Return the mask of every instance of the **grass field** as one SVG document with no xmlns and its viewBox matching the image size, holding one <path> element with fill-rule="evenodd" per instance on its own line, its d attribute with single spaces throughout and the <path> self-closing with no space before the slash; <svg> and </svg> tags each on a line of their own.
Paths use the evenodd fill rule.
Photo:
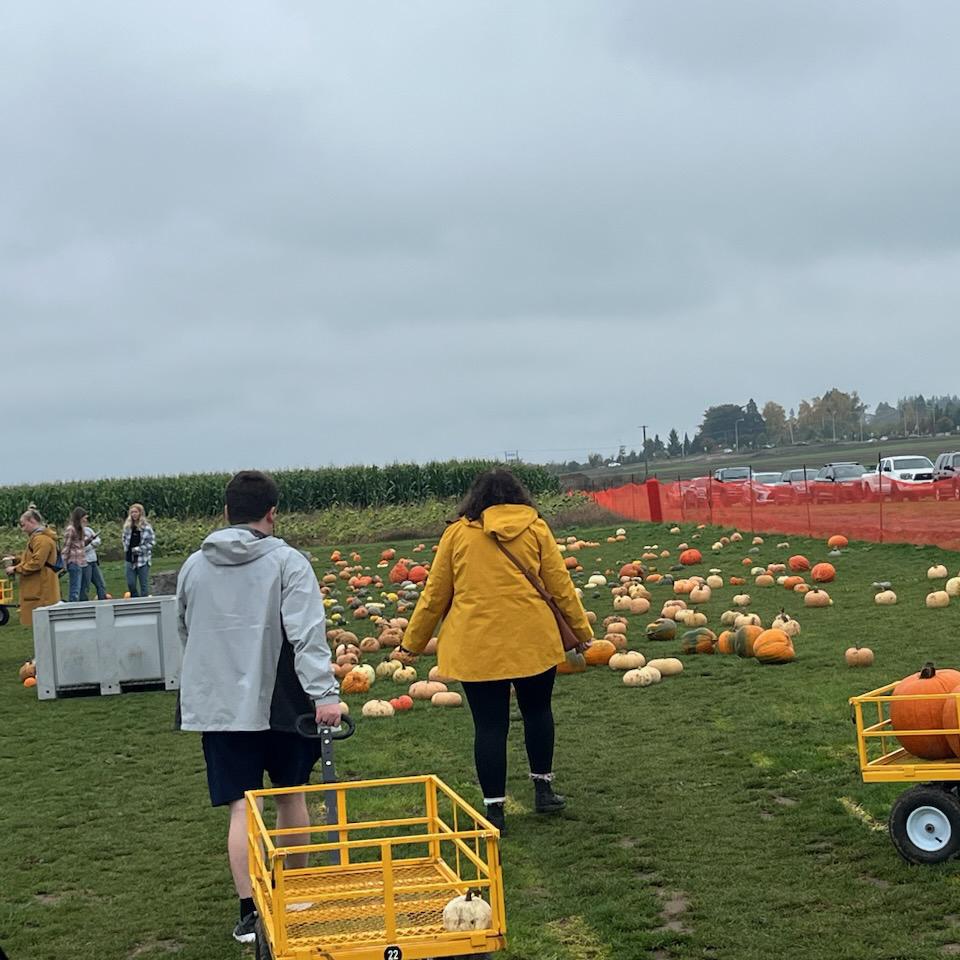
<svg viewBox="0 0 960 960">
<path fill-rule="evenodd" d="M 518 728 L 511 737 L 510 834 L 503 842 L 510 947 L 504 957 L 528 960 L 613 960 L 640 958 L 929 960 L 960 951 L 960 867 L 911 868 L 898 860 L 882 825 L 899 785 L 864 785 L 859 779 L 847 698 L 917 670 L 925 659 L 958 667 L 958 602 L 943 611 L 924 609 L 927 566 L 940 559 L 956 574 L 960 556 L 932 548 L 855 543 L 838 559 L 833 608 L 803 609 L 802 598 L 778 588 L 747 588 L 765 622 L 783 605 L 802 621 L 797 663 L 772 668 L 734 657 L 686 657 L 684 674 L 645 689 L 627 689 L 606 666 L 557 679 L 557 787 L 569 797 L 568 811 L 556 819 L 533 816 Z M 224 854 L 225 817 L 208 806 L 198 737 L 172 731 L 173 694 L 153 693 L 40 702 L 17 682 L 16 668 L 33 650 L 29 630 L 11 625 L 0 629 L 1 828 L 6 854 L 0 861 L 0 941 L 12 960 L 208 959 L 250 956 L 228 939 L 236 911 Z M 469 714 L 419 705 L 413 712 L 385 721 L 365 721 L 337 756 L 340 775 L 353 777 L 436 772 L 475 804 L 481 800 L 472 773 Z M 575 532 L 602 545 L 580 554 L 586 575 L 617 569 L 653 542 L 671 550 L 695 533 L 627 524 L 627 543 L 607 544 L 611 526 Z M 649 655 L 673 655 L 680 644 L 644 641 L 646 616 L 631 618 L 630 646 Z M 876 651 L 876 665 L 856 671 L 844 666 L 842 651 L 857 639 Z M 703 566 L 740 574 L 746 543 L 707 557 Z M 891 579 L 901 599 L 895 608 L 874 607 L 870 583 Z M 713 627 L 739 588 L 725 587 L 705 606 Z M 602 618 L 613 610 L 608 589 L 586 593 L 585 604 Z M 791 537 L 791 551 L 824 560 L 824 544 Z M 756 557 L 761 564 L 787 558 L 770 535 Z M 366 563 L 374 564 L 383 544 L 357 546 Z M 119 564 L 105 569 L 114 594 L 122 590 Z M 651 587 L 658 600 L 672 595 L 667 587 Z M 710 544 L 721 531 L 703 530 L 701 539 Z M 392 542 L 406 556 L 413 543 Z"/>
</svg>

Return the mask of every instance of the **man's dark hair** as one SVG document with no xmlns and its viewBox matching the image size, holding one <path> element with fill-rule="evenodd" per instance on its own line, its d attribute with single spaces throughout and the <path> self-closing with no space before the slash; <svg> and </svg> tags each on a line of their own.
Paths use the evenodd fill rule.
<svg viewBox="0 0 960 960">
<path fill-rule="evenodd" d="M 458 516 L 465 517 L 469 520 L 478 520 L 485 509 L 493 505 L 514 504 L 530 506 L 537 510 L 536 505 L 526 488 L 509 470 L 501 468 L 484 472 L 477 476 L 458 509 Z"/>
<path fill-rule="evenodd" d="M 277 506 L 279 497 L 278 486 L 270 475 L 260 471 L 246 470 L 238 473 L 231 479 L 226 488 L 225 499 L 228 521 L 233 524 L 255 522 L 262 519 L 271 507 Z"/>
</svg>

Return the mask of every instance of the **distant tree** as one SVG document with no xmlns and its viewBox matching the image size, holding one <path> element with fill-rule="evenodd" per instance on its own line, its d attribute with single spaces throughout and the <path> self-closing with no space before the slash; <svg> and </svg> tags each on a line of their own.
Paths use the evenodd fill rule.
<svg viewBox="0 0 960 960">
<path fill-rule="evenodd" d="M 735 435 L 739 436 L 741 446 L 747 445 L 755 446 L 760 438 L 765 435 L 765 422 L 755 402 L 751 397 L 744 410 L 744 422 L 739 425 Z"/>
<path fill-rule="evenodd" d="M 736 404 L 724 404 L 710 407 L 704 412 L 703 417 L 696 440 L 700 441 L 697 446 L 705 449 L 704 444 L 708 439 L 716 445 L 733 441 L 736 427 L 736 421 L 744 417 L 744 411 L 742 407 Z"/>
<path fill-rule="evenodd" d="M 691 450 L 691 442 L 689 437 L 686 431 L 683 438 L 683 449 L 684 455 Z"/>
<path fill-rule="evenodd" d="M 604 462 L 604 457 L 598 453 L 589 453 L 587 460 L 587 464 L 592 467 L 596 467 L 601 466 Z"/>
<path fill-rule="evenodd" d="M 667 454 L 672 457 L 680 456 L 684 450 L 680 440 L 679 434 L 675 428 L 671 428 L 668 438 L 667 445 Z"/>
<path fill-rule="evenodd" d="M 766 426 L 765 432 L 768 442 L 781 443 L 787 428 L 786 415 L 783 406 L 773 401 L 769 401 L 763 406 L 762 416 Z"/>
</svg>

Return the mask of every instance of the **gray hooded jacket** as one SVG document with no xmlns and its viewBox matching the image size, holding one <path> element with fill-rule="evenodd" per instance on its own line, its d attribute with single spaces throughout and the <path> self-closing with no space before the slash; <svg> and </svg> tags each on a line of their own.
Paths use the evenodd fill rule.
<svg viewBox="0 0 960 960">
<path fill-rule="evenodd" d="M 277 537 L 261 535 L 246 527 L 231 527 L 213 532 L 182 566 L 177 583 L 179 629 L 183 650 L 179 712 L 179 728 L 194 731 L 222 731 L 293 730 L 297 714 L 312 713 L 315 705 L 339 702 L 339 686 L 333 674 L 325 627 L 325 612 L 316 576 L 305 556 Z"/>
</svg>

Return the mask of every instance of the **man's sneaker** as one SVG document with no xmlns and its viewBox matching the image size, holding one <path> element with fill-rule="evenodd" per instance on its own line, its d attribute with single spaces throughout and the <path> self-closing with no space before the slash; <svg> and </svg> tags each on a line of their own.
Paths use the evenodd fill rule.
<svg viewBox="0 0 960 960">
<path fill-rule="evenodd" d="M 248 914 L 238 922 L 233 931 L 233 938 L 240 943 L 253 943 L 256 938 L 256 924 L 258 919 L 258 915 L 255 911 Z"/>
</svg>

